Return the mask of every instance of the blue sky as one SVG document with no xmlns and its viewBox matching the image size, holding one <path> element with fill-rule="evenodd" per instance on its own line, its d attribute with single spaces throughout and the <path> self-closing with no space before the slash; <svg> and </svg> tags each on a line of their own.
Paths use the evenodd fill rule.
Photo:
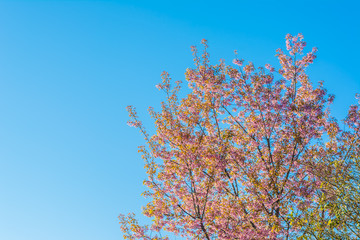
<svg viewBox="0 0 360 240">
<path fill-rule="evenodd" d="M 140 195 L 143 190 L 142 181 L 145 177 L 142 161 L 137 152 L 137 146 L 143 144 L 143 138 L 136 130 L 127 126 L 128 115 L 125 109 L 126 105 L 135 105 L 151 133 L 152 126 L 146 111 L 149 106 L 158 107 L 163 95 L 154 87 L 160 80 L 162 70 L 168 71 L 174 79 L 184 80 L 184 71 L 192 65 L 191 45 L 198 45 L 203 37 L 209 41 L 211 58 L 215 64 L 220 57 L 230 63 L 236 48 L 240 57 L 254 62 L 257 66 L 276 62 L 274 55 L 277 48 L 285 48 L 284 39 L 286 34 L 303 33 L 309 47 L 315 46 L 319 49 L 318 58 L 308 71 L 313 83 L 323 80 L 330 93 L 337 95 L 332 112 L 339 118 L 344 116 L 349 105 L 355 103 L 354 94 L 360 91 L 359 64 L 360 22 L 357 11 L 360 7 L 357 1 L 206 1 L 17 1 L 1 1 L 0 2 L 0 239 L 13 240 L 73 240 L 122 239 L 117 219 L 119 213 L 135 212 L 139 214 L 145 201 Z"/>
</svg>

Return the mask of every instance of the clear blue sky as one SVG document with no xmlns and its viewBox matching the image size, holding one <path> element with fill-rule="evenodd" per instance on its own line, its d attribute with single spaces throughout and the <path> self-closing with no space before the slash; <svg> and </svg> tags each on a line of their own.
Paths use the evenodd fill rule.
<svg viewBox="0 0 360 240">
<path fill-rule="evenodd" d="M 215 64 L 219 57 L 231 62 L 235 48 L 241 57 L 258 65 L 277 62 L 274 56 L 276 48 L 285 48 L 284 39 L 286 34 L 303 33 L 309 47 L 315 46 L 319 47 L 318 58 L 308 71 L 313 82 L 324 80 L 329 91 L 337 96 L 332 110 L 337 117 L 343 117 L 349 104 L 355 103 L 354 94 L 360 91 L 359 56 L 360 26 L 358 1 L 162 1 L 14 1 L 0 1 L 0 239 L 7 240 L 109 240 L 122 239 L 117 219 L 119 213 L 135 212 L 139 214 L 144 200 L 140 195 L 143 190 L 142 181 L 145 177 L 142 160 L 137 152 L 137 146 L 143 144 L 142 136 L 136 130 L 125 125 L 128 118 L 125 108 L 129 104 L 136 105 L 150 132 L 153 128 L 146 113 L 147 106 L 159 106 L 162 96 L 155 86 L 160 80 L 162 70 L 168 70 L 174 79 L 184 79 L 184 70 L 192 65 L 191 45 L 198 45 L 203 37 L 209 40 L 211 58 Z"/>
</svg>

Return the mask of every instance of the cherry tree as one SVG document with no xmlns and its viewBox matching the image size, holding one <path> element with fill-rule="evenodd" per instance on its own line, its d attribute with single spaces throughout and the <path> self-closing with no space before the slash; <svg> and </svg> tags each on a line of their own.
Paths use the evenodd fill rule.
<svg viewBox="0 0 360 240">
<path fill-rule="evenodd" d="M 167 232 L 191 239 L 291 239 L 301 235 L 308 227 L 303 220 L 310 216 L 311 210 L 317 211 L 323 191 L 323 179 L 318 175 L 322 160 L 338 145 L 337 137 L 341 134 L 337 122 L 330 117 L 329 106 L 334 99 L 333 95 L 328 95 L 321 82 L 314 87 L 306 73 L 306 68 L 315 60 L 317 48 L 313 48 L 311 52 L 302 53 L 306 44 L 303 40 L 303 35 L 294 36 L 286 35 L 286 53 L 279 48 L 276 55 L 279 60 L 279 70 L 268 64 L 263 67 L 255 68 L 254 64 L 236 58 L 230 66 L 221 61 L 215 65 L 210 65 L 207 41 L 202 41 L 204 49 L 200 57 L 197 48 L 193 47 L 194 68 L 187 69 L 185 74 L 190 92 L 185 98 L 180 98 L 181 81 L 173 82 L 166 71 L 162 75 L 162 82 L 156 87 L 165 93 L 166 99 L 161 105 L 161 111 L 157 112 L 151 107 L 149 111 L 155 123 L 156 133 L 150 135 L 145 129 L 138 117 L 134 107 L 129 106 L 128 110 L 131 118 L 129 125 L 137 127 L 145 137 L 146 145 L 139 148 L 145 163 L 148 178 L 143 182 L 149 189 L 142 194 L 150 200 L 143 210 L 143 214 L 153 220 L 150 226 L 141 226 L 133 214 L 119 216 L 122 231 L 126 239 L 170 239 L 162 232 Z"/>
</svg>

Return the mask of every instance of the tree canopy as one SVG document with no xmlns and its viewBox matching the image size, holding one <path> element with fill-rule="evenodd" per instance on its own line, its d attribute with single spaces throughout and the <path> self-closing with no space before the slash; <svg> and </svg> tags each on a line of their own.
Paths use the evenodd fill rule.
<svg viewBox="0 0 360 240">
<path fill-rule="evenodd" d="M 191 92 L 181 99 L 179 92 L 183 84 L 179 81 L 173 82 L 166 71 L 162 75 L 162 82 L 156 87 L 165 93 L 166 99 L 161 105 L 161 112 L 148 108 L 155 123 L 156 133 L 149 134 L 140 121 L 133 106 L 127 107 L 131 118 L 129 125 L 136 127 L 144 134 L 147 145 L 140 147 L 148 177 L 143 183 L 150 189 L 142 194 L 150 200 L 142 212 L 153 220 L 150 226 L 141 226 L 133 214 L 119 216 L 124 236 L 129 239 L 169 239 L 162 231 L 193 239 L 339 239 L 359 237 L 359 180 L 355 170 L 359 170 L 358 154 L 360 113 L 358 105 L 351 106 L 345 122 L 347 128 L 341 129 L 336 119 L 331 116 L 329 108 L 335 96 L 329 95 L 321 82 L 315 86 L 305 71 L 316 57 L 317 48 L 307 53 L 302 52 L 306 45 L 301 34 L 296 36 L 286 35 L 286 53 L 279 48 L 276 55 L 280 64 L 279 70 L 269 64 L 256 68 L 253 63 L 236 58 L 230 66 L 221 61 L 215 65 L 210 64 L 207 41 L 203 40 L 204 49 L 200 57 L 197 48 L 192 48 L 195 66 L 186 70 L 186 80 Z"/>
</svg>

